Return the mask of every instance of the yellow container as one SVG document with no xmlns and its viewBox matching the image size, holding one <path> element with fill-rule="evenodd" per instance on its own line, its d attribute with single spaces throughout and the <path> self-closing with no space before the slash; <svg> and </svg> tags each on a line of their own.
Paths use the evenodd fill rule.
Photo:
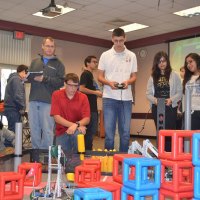
<svg viewBox="0 0 200 200">
<path fill-rule="evenodd" d="M 105 172 L 107 172 L 107 168 L 108 160 L 108 156 L 104 156 L 103 158 L 103 162 L 102 163 L 103 167 L 102 171 Z"/>
<path fill-rule="evenodd" d="M 107 167 L 107 172 L 112 172 L 113 170 L 113 156 L 108 156 Z"/>
<path fill-rule="evenodd" d="M 73 182 L 74 182 L 74 173 L 67 173 L 66 176 L 67 180 Z"/>
<path fill-rule="evenodd" d="M 84 135 L 82 134 L 78 134 L 77 137 L 78 151 L 78 152 L 82 153 L 85 152 L 85 148 Z"/>
<path fill-rule="evenodd" d="M 81 153 L 80 156 L 80 160 L 83 161 L 84 159 L 84 154 Z"/>
</svg>

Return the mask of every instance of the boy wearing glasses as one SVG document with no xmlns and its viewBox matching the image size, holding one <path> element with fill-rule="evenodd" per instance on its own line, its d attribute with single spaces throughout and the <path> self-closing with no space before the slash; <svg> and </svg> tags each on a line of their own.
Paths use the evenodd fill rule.
<svg viewBox="0 0 200 200">
<path fill-rule="evenodd" d="M 67 152 L 77 152 L 77 141 L 76 137 L 79 132 L 86 134 L 86 126 L 90 120 L 90 108 L 88 99 L 86 95 L 78 91 L 79 83 L 79 78 L 75 73 L 70 73 L 65 75 L 65 88 L 60 90 L 55 91 L 52 96 L 51 116 L 53 116 L 56 123 L 56 145 L 61 145 L 63 150 Z"/>
<path fill-rule="evenodd" d="M 93 136 L 96 134 L 98 125 L 98 114 L 97 101 L 97 97 L 102 97 L 102 92 L 97 88 L 97 84 L 94 79 L 93 75 L 93 71 L 97 69 L 97 66 L 98 62 L 96 57 L 94 56 L 87 56 L 84 61 L 85 67 L 83 73 L 81 74 L 80 81 L 80 91 L 85 94 L 87 95 L 90 104 L 90 108 L 91 114 L 90 123 L 88 124 L 85 137 L 84 136 L 85 142 L 85 149 L 88 150 L 92 150 L 93 144 Z"/>
</svg>

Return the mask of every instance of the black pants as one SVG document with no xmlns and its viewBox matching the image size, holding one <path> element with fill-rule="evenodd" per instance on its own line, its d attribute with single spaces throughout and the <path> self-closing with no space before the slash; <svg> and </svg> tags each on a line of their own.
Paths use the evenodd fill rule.
<svg viewBox="0 0 200 200">
<path fill-rule="evenodd" d="M 178 113 L 180 114 L 177 114 L 176 126 L 176 130 L 183 130 L 184 129 L 184 125 L 183 122 L 184 124 L 183 117 L 183 113 Z"/>
<path fill-rule="evenodd" d="M 168 130 L 176 130 L 176 126 L 177 112 L 177 107 L 174 107 L 174 108 L 171 106 L 165 106 L 165 129 Z M 157 106 L 153 104 L 152 107 L 152 113 L 154 121 L 156 128 L 157 129 L 157 110 Z M 166 137 L 165 142 L 165 151 L 171 151 L 171 137 Z M 158 135 L 157 136 L 157 141 L 158 139 Z M 157 131 L 157 135 L 158 133 L 158 129 Z M 158 145 L 158 142 L 157 143 Z"/>
<path fill-rule="evenodd" d="M 191 114 L 191 130 L 200 130 L 200 110 L 197 110 L 193 112 Z M 183 124 L 182 128 L 184 131 L 185 127 L 184 128 L 185 120 L 185 113 L 183 113 L 183 120 L 182 124 Z"/>
<path fill-rule="evenodd" d="M 198 110 L 199 111 L 194 111 L 191 115 L 191 130 L 200 130 L 200 111 Z"/>
<path fill-rule="evenodd" d="M 84 137 L 85 143 L 85 150 L 92 150 L 93 146 L 93 138 L 96 133 L 97 133 L 98 123 L 98 113 L 96 112 L 91 112 L 91 115 L 90 122 L 87 126 L 87 128 L 86 133 Z"/>
</svg>

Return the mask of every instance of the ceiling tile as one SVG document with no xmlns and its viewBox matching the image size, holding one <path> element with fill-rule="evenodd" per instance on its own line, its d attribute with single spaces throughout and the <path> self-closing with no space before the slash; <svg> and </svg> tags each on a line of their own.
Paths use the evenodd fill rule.
<svg viewBox="0 0 200 200">
<path fill-rule="evenodd" d="M 172 14 L 173 12 L 199 5 L 200 5 L 200 0 L 174 0 L 174 4 L 172 0 L 160 0 L 160 4 L 158 8 L 158 1 L 156 0 L 102 0 L 86 0 L 82 1 L 78 0 L 68 0 L 67 2 L 69 6 L 75 8 L 76 10 L 67 14 L 55 18 L 51 20 L 34 16 L 32 14 L 46 7 L 50 4 L 50 0 L 0 0 L 0 20 L 4 20 L 14 22 L 53 29 L 68 32 L 100 38 L 110 40 L 111 33 L 107 31 L 112 28 L 116 28 L 121 23 L 141 23 L 145 25 L 149 25 L 151 27 L 141 30 L 127 33 L 128 39 L 129 41 L 163 33 L 171 32 L 188 28 L 199 26 L 200 17 L 184 18 Z M 56 4 L 63 5 L 65 0 L 56 0 Z"/>
</svg>

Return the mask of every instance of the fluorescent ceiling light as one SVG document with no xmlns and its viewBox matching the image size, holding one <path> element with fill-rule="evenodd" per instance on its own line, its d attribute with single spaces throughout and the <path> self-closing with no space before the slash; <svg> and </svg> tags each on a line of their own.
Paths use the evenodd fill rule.
<svg viewBox="0 0 200 200">
<path fill-rule="evenodd" d="M 51 16 L 43 15 L 43 12 L 41 11 L 37 12 L 31 15 L 42 17 L 51 19 L 62 15 L 70 12 L 76 10 L 74 8 L 66 7 L 64 7 L 60 5 L 56 5 L 56 7 L 61 9 L 62 10 L 61 14 L 59 14 L 55 16 Z"/>
<path fill-rule="evenodd" d="M 125 32 L 129 32 L 138 30 L 143 29 L 148 27 L 150 27 L 142 24 L 135 23 L 134 23 L 127 25 L 119 27 L 122 28 Z M 112 29 L 108 31 L 112 31 L 115 29 Z"/>
<path fill-rule="evenodd" d="M 195 7 L 184 10 L 172 13 L 174 14 L 185 17 L 189 17 L 198 16 L 200 15 L 200 6 L 196 6 L 198 7 Z"/>
</svg>

